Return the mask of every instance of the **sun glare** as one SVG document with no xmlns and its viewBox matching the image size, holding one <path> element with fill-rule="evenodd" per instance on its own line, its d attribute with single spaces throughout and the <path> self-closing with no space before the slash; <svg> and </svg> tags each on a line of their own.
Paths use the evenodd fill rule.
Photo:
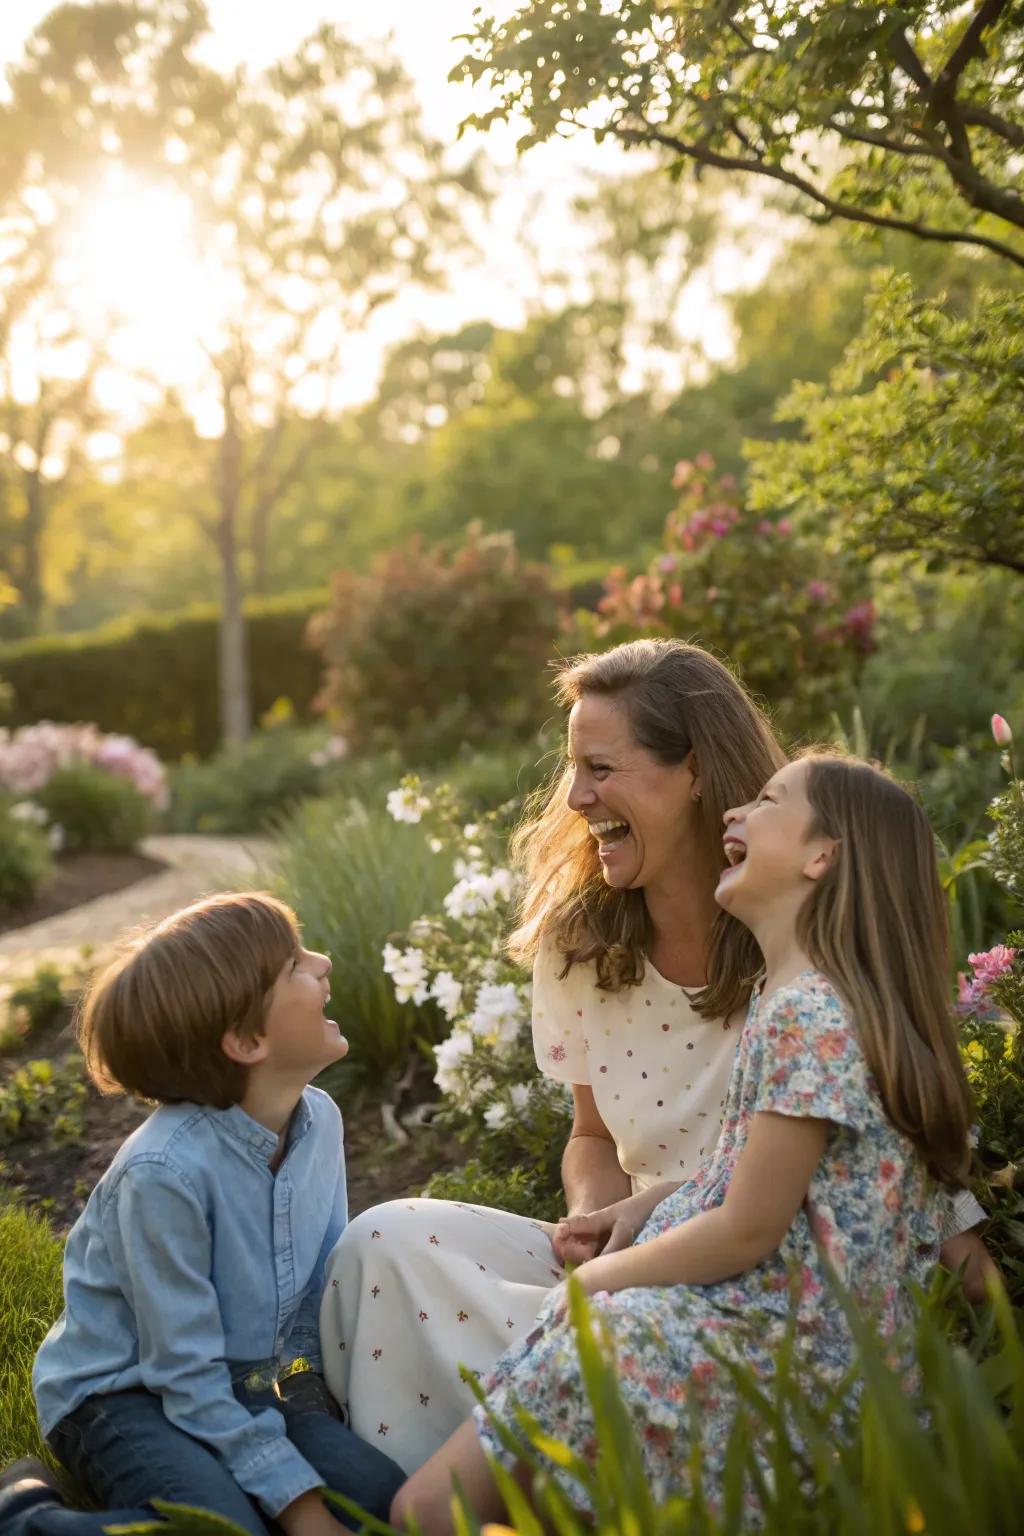
<svg viewBox="0 0 1024 1536">
<path fill-rule="evenodd" d="M 115 361 L 130 370 L 143 370 L 163 383 L 184 385 L 192 380 L 201 364 L 201 344 L 212 342 L 229 309 L 225 281 L 201 253 L 191 204 L 184 193 L 123 178 L 100 187 L 85 203 L 65 249 L 64 280 L 71 305 L 85 333 L 105 336 Z"/>
</svg>

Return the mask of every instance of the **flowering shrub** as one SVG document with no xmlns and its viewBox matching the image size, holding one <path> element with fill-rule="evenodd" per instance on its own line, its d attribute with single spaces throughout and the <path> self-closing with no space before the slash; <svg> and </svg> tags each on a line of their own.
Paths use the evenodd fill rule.
<svg viewBox="0 0 1024 1536">
<path fill-rule="evenodd" d="M 0 914 L 16 910 L 30 903 L 44 877 L 51 869 L 51 839 L 46 828 L 47 814 L 39 807 L 28 801 L 11 803 L 0 797 Z"/>
<path fill-rule="evenodd" d="M 128 736 L 105 734 L 92 724 L 65 725 L 43 721 L 11 732 L 0 728 L 0 787 L 17 796 L 35 796 L 48 785 L 55 773 L 67 767 L 86 765 L 127 780 L 158 810 L 166 809 L 167 791 L 165 770 L 155 754 Z"/>
<path fill-rule="evenodd" d="M 150 829 L 152 821 L 152 801 L 143 795 L 130 779 L 84 763 L 72 763 L 58 769 L 43 788 L 36 792 L 37 801 L 49 820 L 51 839 L 68 852 L 126 852 L 136 847 Z"/>
<path fill-rule="evenodd" d="M 344 571 L 334 577 L 331 608 L 311 622 L 310 636 L 323 652 L 327 670 L 320 701 L 355 750 L 401 748 L 406 761 L 428 762 L 449 755 L 463 743 L 475 744 L 530 731 L 545 714 L 544 670 L 558 625 L 556 603 L 543 568 L 521 562 L 511 535 L 480 536 L 472 530 L 464 546 L 450 556 L 417 543 L 382 556 L 367 575 Z"/>
<path fill-rule="evenodd" d="M 596 614 L 577 613 L 574 640 L 584 649 L 602 648 L 646 634 L 678 636 L 705 645 L 733 662 L 747 686 L 767 699 L 781 729 L 793 735 L 824 730 L 834 712 L 842 708 L 866 656 L 874 649 L 874 609 L 860 569 L 800 532 L 786 519 L 756 514 L 743 505 L 736 480 L 730 475 L 716 476 L 713 456 L 703 453 L 676 466 L 672 484 L 679 498 L 665 525 L 663 552 L 635 577 L 620 567 L 609 572 Z"/>
<path fill-rule="evenodd" d="M 1014 1299 L 1024 1299 L 1024 932 L 1012 932 L 1008 941 L 968 956 L 972 975 L 961 974 L 958 983 L 958 1009 L 964 1016 L 962 1027 L 964 1061 L 977 1106 L 979 1167 L 983 1186 L 978 1195 L 992 1215 L 987 1241 L 998 1256 Z M 995 799 L 989 811 L 994 824 L 989 840 L 988 861 L 998 882 L 1019 906 L 1024 892 L 1024 786 L 1014 770 L 1012 731 L 1002 716 L 995 716 L 992 723 L 996 744 L 1007 749 L 1003 759 L 1010 781 L 1007 790 Z"/>
<path fill-rule="evenodd" d="M 435 1177 L 427 1192 L 446 1198 L 487 1198 L 534 1215 L 557 1213 L 560 1156 L 571 1124 L 570 1100 L 564 1088 L 539 1075 L 533 1056 L 530 1022 L 531 985 L 505 955 L 505 943 L 515 891 L 514 874 L 502 864 L 501 812 L 488 812 L 475 823 L 464 823 L 456 796 L 444 785 L 428 795 L 418 778 L 410 776 L 386 798 L 393 819 L 417 825 L 437 857 L 453 857 L 451 886 L 439 912 L 418 918 L 399 942 L 385 944 L 382 965 L 400 1002 L 433 1003 L 451 1026 L 447 1037 L 434 1047 L 435 1081 L 448 1101 L 447 1116 L 473 1144 L 478 1157 L 460 1171 Z"/>
<path fill-rule="evenodd" d="M 20 798 L 10 813 L 25 826 L 35 824 L 46 829 L 51 850 L 130 849 L 146 834 L 155 810 L 164 810 L 168 799 L 165 770 L 156 755 L 127 736 L 105 734 L 92 724 L 65 725 L 44 721 L 12 731 L 0 728 L 0 791 Z M 32 893 L 25 888 L 19 902 L 24 903 Z"/>
</svg>

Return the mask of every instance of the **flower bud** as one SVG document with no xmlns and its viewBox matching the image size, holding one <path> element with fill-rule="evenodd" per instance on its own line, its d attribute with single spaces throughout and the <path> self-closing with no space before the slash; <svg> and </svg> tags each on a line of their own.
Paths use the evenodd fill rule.
<svg viewBox="0 0 1024 1536">
<path fill-rule="evenodd" d="M 995 743 L 1001 747 L 1009 747 L 1013 740 L 1013 734 L 1010 725 L 1004 717 L 997 713 L 991 716 L 991 730 Z"/>
</svg>

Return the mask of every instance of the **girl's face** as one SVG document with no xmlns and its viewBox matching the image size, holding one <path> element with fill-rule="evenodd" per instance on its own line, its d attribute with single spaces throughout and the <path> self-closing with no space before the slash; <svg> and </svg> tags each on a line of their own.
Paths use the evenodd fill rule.
<svg viewBox="0 0 1024 1536">
<path fill-rule="evenodd" d="M 771 904 L 795 895 L 801 899 L 829 865 L 836 841 L 820 834 L 810 835 L 814 817 L 806 792 L 808 764 L 796 761 L 777 771 L 752 803 L 726 811 L 723 844 L 729 865 L 722 873 L 714 896 L 719 905 L 742 920 L 759 915 Z"/>
<path fill-rule="evenodd" d="M 575 703 L 569 718 L 569 756 L 572 767 L 572 779 L 567 798 L 569 807 L 584 817 L 596 842 L 606 884 L 618 889 L 647 888 L 667 882 L 678 883 L 680 869 L 685 867 L 698 807 L 693 796 L 700 787 L 688 763 L 669 765 L 661 763 L 636 741 L 625 710 L 614 700 L 589 694 Z"/>
</svg>

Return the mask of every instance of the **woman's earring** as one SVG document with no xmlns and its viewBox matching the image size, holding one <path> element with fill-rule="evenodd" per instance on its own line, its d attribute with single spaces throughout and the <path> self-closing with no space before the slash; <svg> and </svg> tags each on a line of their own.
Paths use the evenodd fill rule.
<svg viewBox="0 0 1024 1536">
<path fill-rule="evenodd" d="M 700 802 L 702 798 L 702 791 L 698 789 L 694 791 L 693 796 L 693 800 L 696 802 Z"/>
</svg>

